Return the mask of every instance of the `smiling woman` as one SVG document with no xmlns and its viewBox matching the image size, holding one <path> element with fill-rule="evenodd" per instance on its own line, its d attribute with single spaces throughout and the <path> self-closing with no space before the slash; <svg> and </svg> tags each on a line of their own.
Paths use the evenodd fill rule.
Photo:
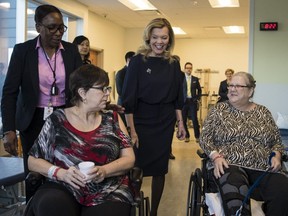
<svg viewBox="0 0 288 216">
<path fill-rule="evenodd" d="M 165 179 L 165 175 L 168 171 L 168 162 L 171 151 L 171 147 L 176 120 L 178 120 L 178 139 L 185 139 L 185 131 L 181 111 L 183 104 L 183 97 L 182 86 L 183 74 L 180 69 L 180 65 L 178 61 L 172 57 L 172 52 L 175 40 L 173 31 L 169 21 L 163 18 L 157 18 L 148 23 L 144 31 L 143 44 L 138 50 L 137 55 L 131 58 L 126 74 L 122 93 L 123 105 L 125 107 L 127 124 L 130 128 L 132 141 L 137 146 L 136 151 L 136 165 L 143 169 L 144 176 L 152 176 L 152 195 L 151 216 L 156 216 L 164 186 Z"/>
<path fill-rule="evenodd" d="M 288 199 L 283 200 L 283 194 L 288 194 L 288 179 L 281 171 L 281 159 L 284 152 L 284 147 L 281 143 L 281 139 L 279 131 L 270 112 L 265 106 L 254 103 L 251 99 L 255 91 L 256 83 L 252 75 L 245 72 L 238 72 L 232 76 L 229 86 L 228 96 L 229 100 L 219 103 L 212 107 L 204 123 L 200 139 L 200 146 L 210 158 L 210 171 L 218 185 L 223 202 L 223 206 L 225 211 L 225 215 L 244 215 L 251 215 L 251 211 L 248 192 L 257 185 L 262 193 L 257 195 L 257 200 L 264 201 L 266 208 L 265 215 L 277 215 L 286 216 L 288 211 L 287 203 Z"/>
</svg>

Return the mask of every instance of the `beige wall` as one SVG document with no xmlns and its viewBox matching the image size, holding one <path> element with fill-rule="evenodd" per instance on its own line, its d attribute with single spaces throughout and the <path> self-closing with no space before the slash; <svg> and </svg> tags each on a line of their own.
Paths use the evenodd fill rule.
<svg viewBox="0 0 288 216">
<path fill-rule="evenodd" d="M 254 97 L 255 101 L 268 107 L 275 118 L 277 112 L 288 114 L 288 102 L 287 98 L 288 86 L 288 63 L 287 59 L 288 55 L 288 23 L 287 16 L 288 0 L 282 0 L 273 1 L 269 0 L 251 0 L 252 7 L 255 2 L 255 6 L 251 13 L 251 19 L 254 26 L 253 31 L 251 31 L 251 47 L 253 47 L 251 54 L 251 58 L 253 63 L 251 67 L 252 69 L 252 73 L 256 80 L 256 92 Z M 259 23 L 264 21 L 276 21 L 279 25 L 278 31 L 274 32 L 269 32 L 259 31 Z"/>
<path fill-rule="evenodd" d="M 103 69 L 109 73 L 112 86 L 114 86 L 114 81 L 115 71 L 119 70 L 125 64 L 124 57 L 125 53 L 130 50 L 136 51 L 142 42 L 143 29 L 139 28 L 131 29 L 125 29 L 116 24 L 111 22 L 105 18 L 88 11 L 86 7 L 74 1 L 69 1 L 49 0 L 45 2 L 53 3 L 56 6 L 62 8 L 67 11 L 76 16 L 83 15 L 83 29 L 78 30 L 78 34 L 83 34 L 90 39 L 91 47 L 98 50 L 103 50 Z M 180 56 L 182 69 L 185 62 L 190 60 L 194 65 L 194 69 L 203 69 L 209 68 L 213 70 L 219 71 L 219 73 L 213 73 L 209 75 L 209 92 L 217 92 L 220 81 L 225 79 L 224 72 L 226 68 L 234 68 L 236 71 L 241 70 L 248 71 L 248 38 L 237 38 L 235 39 L 176 39 L 176 43 L 174 53 Z M 69 41 L 73 41 L 73 35 L 69 34 Z M 195 75 L 201 78 L 199 73 Z M 112 99 L 112 100 L 116 99 L 117 95 Z"/>
</svg>

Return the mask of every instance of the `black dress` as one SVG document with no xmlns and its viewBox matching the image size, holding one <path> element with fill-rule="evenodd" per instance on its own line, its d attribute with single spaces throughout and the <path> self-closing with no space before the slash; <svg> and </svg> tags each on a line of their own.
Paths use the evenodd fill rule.
<svg viewBox="0 0 288 216">
<path fill-rule="evenodd" d="M 182 83 L 183 75 L 180 69 L 179 61 L 175 61 L 169 64 L 169 61 L 159 57 L 149 57 L 144 60 L 143 55 L 139 54 L 131 58 L 125 77 L 122 95 L 123 104 L 126 113 L 133 113 L 135 127 L 139 140 L 139 149 L 135 148 L 136 158 L 136 165 L 143 169 L 144 176 L 165 175 L 168 171 L 168 164 L 176 118 L 175 109 L 181 110 L 183 105 L 183 96 Z"/>
</svg>

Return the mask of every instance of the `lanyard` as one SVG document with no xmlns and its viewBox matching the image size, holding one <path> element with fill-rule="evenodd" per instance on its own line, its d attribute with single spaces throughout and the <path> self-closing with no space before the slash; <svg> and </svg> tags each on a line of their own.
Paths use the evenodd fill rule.
<svg viewBox="0 0 288 216">
<path fill-rule="evenodd" d="M 54 81 L 53 82 L 51 86 L 50 92 L 51 96 L 55 96 L 58 95 L 58 88 L 56 84 L 56 60 L 57 58 L 56 59 L 57 50 L 59 49 L 55 48 L 55 55 L 54 53 L 55 59 L 54 63 L 54 67 L 53 69 L 48 58 L 48 56 L 42 44 L 41 40 L 40 38 L 40 43 L 45 55 L 46 60 L 53 74 Z"/>
</svg>

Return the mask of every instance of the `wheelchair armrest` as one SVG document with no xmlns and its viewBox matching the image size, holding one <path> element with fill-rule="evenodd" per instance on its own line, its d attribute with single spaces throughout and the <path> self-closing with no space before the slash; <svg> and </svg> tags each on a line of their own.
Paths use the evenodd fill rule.
<svg viewBox="0 0 288 216">
<path fill-rule="evenodd" d="M 45 177 L 39 173 L 35 172 L 29 172 L 27 176 L 26 177 L 25 182 L 27 186 L 28 187 L 31 194 L 34 194 L 40 186 L 44 183 L 45 179 Z"/>
<path fill-rule="evenodd" d="M 288 160 L 288 155 L 284 154 L 283 156 L 282 154 L 282 162 L 287 162 Z"/>
<path fill-rule="evenodd" d="M 197 153 L 200 158 L 207 158 L 208 157 L 205 152 L 201 149 L 199 149 L 198 148 Z"/>
<path fill-rule="evenodd" d="M 129 177 L 133 186 L 134 190 L 134 200 L 136 205 L 140 205 L 141 201 L 141 191 L 140 193 L 143 177 L 143 170 L 138 167 L 133 167 L 130 171 L 130 175 Z"/>
<path fill-rule="evenodd" d="M 130 171 L 130 180 L 133 182 L 141 185 L 142 183 L 143 177 L 143 173 L 142 169 L 141 169 L 138 167 L 133 167 Z"/>
</svg>

